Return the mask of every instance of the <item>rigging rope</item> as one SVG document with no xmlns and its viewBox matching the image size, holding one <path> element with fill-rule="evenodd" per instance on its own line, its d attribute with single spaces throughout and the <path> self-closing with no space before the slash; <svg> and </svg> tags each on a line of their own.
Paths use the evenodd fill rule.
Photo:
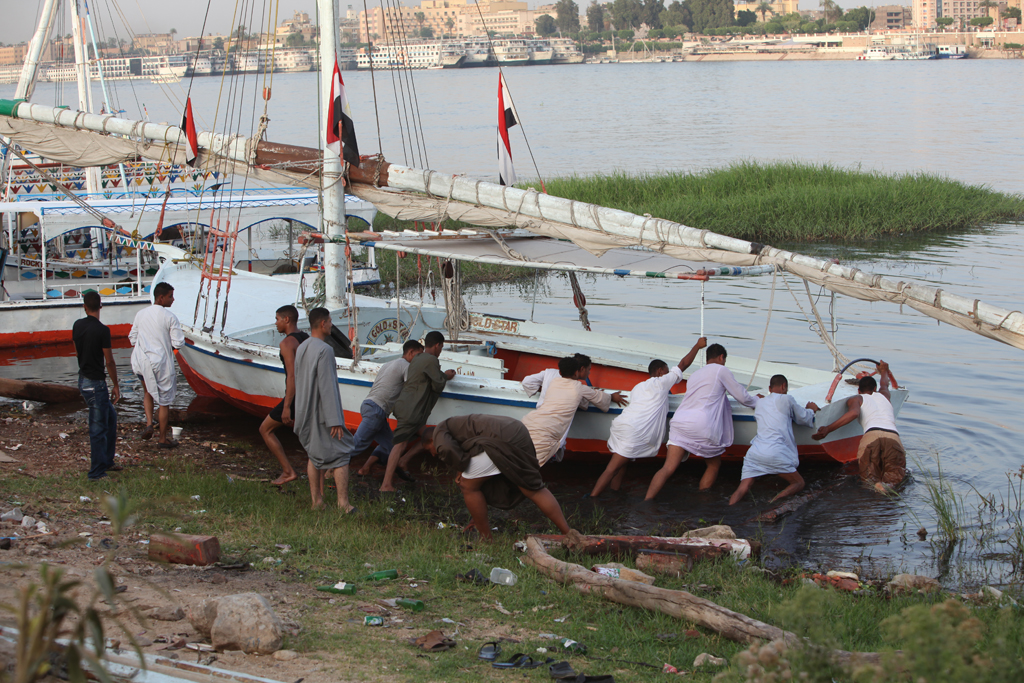
<svg viewBox="0 0 1024 683">
<path fill-rule="evenodd" d="M 820 317 L 817 313 L 812 299 L 811 305 L 814 310 L 815 317 L 819 319 L 819 324 L 816 328 L 820 336 L 832 355 L 834 360 L 834 370 L 837 370 L 849 361 L 838 349 L 825 331 L 824 326 L 820 324 Z M 801 312 L 807 321 L 812 330 L 815 326 L 801 304 L 797 296 L 790 286 L 787 278 L 783 275 L 783 281 L 788 289 Z M 808 286 L 808 296 L 810 297 Z"/>
<path fill-rule="evenodd" d="M 777 265 L 773 270 L 772 286 L 769 304 L 769 308 L 765 326 L 758 354 L 750 379 L 745 389 L 749 390 L 756 375 L 762 356 L 765 345 L 774 305 L 774 299 L 776 291 L 776 280 L 779 269 Z"/>
<path fill-rule="evenodd" d="M 448 333 L 448 339 L 453 342 L 458 341 L 460 333 L 468 331 L 470 324 L 470 315 L 462 296 L 462 277 L 460 261 L 444 260 L 442 267 L 442 289 L 447 314 L 444 321 L 445 328 Z"/>
<path fill-rule="evenodd" d="M 576 274 L 572 271 L 567 272 L 573 293 L 573 303 L 578 308 L 579 314 L 579 319 L 584 329 L 589 332 L 591 330 L 586 303 L 586 299 L 579 284 Z"/>
</svg>

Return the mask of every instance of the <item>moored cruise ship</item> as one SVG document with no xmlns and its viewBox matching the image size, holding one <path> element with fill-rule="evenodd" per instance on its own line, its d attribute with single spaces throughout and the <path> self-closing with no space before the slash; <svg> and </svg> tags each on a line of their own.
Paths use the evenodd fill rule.
<svg viewBox="0 0 1024 683">
<path fill-rule="evenodd" d="M 160 55 L 156 56 L 106 58 L 98 61 L 92 60 L 89 65 L 91 79 L 99 79 L 101 68 L 103 78 L 107 80 L 120 80 L 140 78 L 179 79 L 186 74 L 187 65 L 184 55 Z M 62 63 L 46 67 L 39 80 L 54 82 L 73 82 L 77 80 L 77 71 L 74 63 Z"/>
<path fill-rule="evenodd" d="M 463 68 L 483 67 L 496 65 L 497 61 L 494 57 L 489 42 L 485 39 L 463 41 L 462 46 L 466 57 L 462 63 Z"/>
<path fill-rule="evenodd" d="M 462 65 L 466 55 L 464 50 L 456 44 L 436 42 L 432 43 L 415 43 L 399 45 L 374 45 L 372 55 L 372 68 L 401 68 L 422 69 L 442 67 L 447 68 L 456 68 Z M 371 58 L 363 48 L 356 56 L 357 69 L 370 69 Z"/>
<path fill-rule="evenodd" d="M 553 49 L 553 53 L 551 61 L 552 64 L 579 64 L 584 63 L 584 55 L 578 48 L 573 40 L 568 38 L 555 38 L 548 41 Z"/>
<path fill-rule="evenodd" d="M 515 38 L 493 40 L 493 51 L 498 63 L 504 66 L 521 65 L 525 65 L 529 63 L 529 55 L 526 40 Z"/>
<path fill-rule="evenodd" d="M 527 44 L 530 65 L 545 65 L 551 63 L 554 51 L 548 40 L 544 39 L 528 39 Z"/>
</svg>

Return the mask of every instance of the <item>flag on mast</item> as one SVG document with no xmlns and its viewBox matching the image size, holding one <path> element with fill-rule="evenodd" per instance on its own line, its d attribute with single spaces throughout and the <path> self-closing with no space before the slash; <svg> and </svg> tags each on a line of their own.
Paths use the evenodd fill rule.
<svg viewBox="0 0 1024 683">
<path fill-rule="evenodd" d="M 330 98 L 327 117 L 328 127 L 326 135 L 327 148 L 345 159 L 349 164 L 358 165 L 359 161 L 359 155 L 350 108 L 346 96 L 344 83 L 336 60 L 333 71 Z"/>
<path fill-rule="evenodd" d="M 186 165 L 195 167 L 195 163 L 198 156 L 198 147 L 197 134 L 191 104 L 191 98 L 187 98 L 181 126 L 186 138 Z"/>
<path fill-rule="evenodd" d="M 513 164 L 508 130 L 519 123 L 519 119 L 502 74 L 499 72 L 498 105 L 498 146 L 499 184 L 512 187 L 516 182 L 516 175 Z"/>
</svg>

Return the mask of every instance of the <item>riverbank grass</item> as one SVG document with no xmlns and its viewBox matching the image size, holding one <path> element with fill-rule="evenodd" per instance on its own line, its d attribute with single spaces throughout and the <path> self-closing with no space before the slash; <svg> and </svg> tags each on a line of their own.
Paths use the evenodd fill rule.
<svg viewBox="0 0 1024 683">
<path fill-rule="evenodd" d="M 738 162 L 725 168 L 693 173 L 612 174 L 555 178 L 546 183 L 549 194 L 652 216 L 739 238 L 766 243 L 826 241 L 851 242 L 911 233 L 963 231 L 1000 221 L 1014 221 L 1024 219 L 1024 196 L 1006 194 L 927 173 L 888 174 L 797 162 Z"/>
<path fill-rule="evenodd" d="M 550 532 L 547 523 L 526 504 L 503 521 L 494 545 L 468 540 L 460 531 L 468 518 L 454 484 L 426 482 L 393 498 L 375 499 L 368 484 L 357 477 L 353 498 L 360 512 L 345 517 L 336 510 L 310 511 L 303 481 L 291 485 L 284 495 L 268 485 L 168 460 L 124 471 L 115 485 L 136 507 L 138 533 L 171 530 L 219 536 L 226 561 L 251 560 L 269 594 L 288 595 L 287 607 L 303 627 L 285 646 L 323 661 L 324 666 L 341 666 L 324 652 L 346 657 L 345 679 L 413 681 L 507 681 L 512 674 L 491 668 L 475 656 L 482 643 L 503 636 L 504 657 L 520 652 L 539 658 L 570 659 L 575 669 L 592 675 L 608 673 L 623 681 L 661 681 L 663 663 L 690 671 L 695 657 L 704 652 L 729 659 L 728 680 L 751 680 L 739 657 L 748 647 L 667 615 L 619 605 L 556 583 L 518 562 L 512 543 L 529 532 Z M 975 681 L 1002 680 L 992 675 L 1022 663 L 1024 621 L 993 605 L 970 608 L 968 617 L 945 604 L 948 596 L 853 594 L 803 586 L 798 576 L 784 582 L 746 563 L 727 561 L 698 563 L 684 579 L 659 578 L 658 586 L 687 590 L 750 617 L 802 632 L 826 646 L 856 651 L 881 651 L 932 646 L 927 633 L 961 633 L 972 637 L 955 663 Z M 54 510 L 65 524 L 77 519 L 94 522 L 99 511 L 95 502 L 78 502 L 83 495 L 98 500 L 103 493 L 79 475 L 60 475 L 7 479 L 6 496 L 27 505 Z M 417 598 L 427 604 L 423 612 L 393 611 L 389 628 L 365 628 L 361 608 L 395 597 Z M 511 569 L 520 577 L 516 586 L 472 585 L 455 578 L 473 567 L 486 574 L 494 565 Z M 424 656 L 406 641 L 434 629 L 453 635 L 460 645 L 453 651 Z M 816 681 L 831 666 L 810 652 L 785 658 L 795 674 L 806 669 Z M 539 634 L 557 634 L 586 644 L 587 656 L 537 650 L 559 643 Z M 314 586 L 355 580 L 359 592 L 353 596 L 316 593 Z M 918 669 L 896 666 L 876 671 L 873 681 L 901 680 Z M 373 570 L 398 569 L 400 580 L 375 582 L 359 580 Z M 585 532 L 601 532 L 593 518 L 573 517 L 573 524 Z M 714 667 L 697 670 L 690 678 L 709 682 L 723 670 Z M 546 667 L 527 673 L 530 680 L 548 680 Z M 126 539 L 126 556 L 145 553 Z M 567 558 L 587 565 L 612 558 Z"/>
</svg>

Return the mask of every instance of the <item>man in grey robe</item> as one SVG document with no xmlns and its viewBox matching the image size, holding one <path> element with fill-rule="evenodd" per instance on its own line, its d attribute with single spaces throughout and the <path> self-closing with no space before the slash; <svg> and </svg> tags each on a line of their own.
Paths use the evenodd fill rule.
<svg viewBox="0 0 1024 683">
<path fill-rule="evenodd" d="M 349 513 L 355 510 L 348 498 L 349 464 L 351 458 L 353 438 L 345 426 L 344 415 L 337 382 L 337 370 L 333 348 L 324 341 L 330 336 L 332 326 L 329 311 L 324 308 L 313 308 L 308 315 L 311 337 L 301 344 L 295 353 L 295 381 L 296 393 L 294 423 L 293 428 L 308 456 L 307 472 L 310 484 L 313 509 L 324 507 L 323 492 L 325 474 L 333 469 L 339 508 Z"/>
</svg>

